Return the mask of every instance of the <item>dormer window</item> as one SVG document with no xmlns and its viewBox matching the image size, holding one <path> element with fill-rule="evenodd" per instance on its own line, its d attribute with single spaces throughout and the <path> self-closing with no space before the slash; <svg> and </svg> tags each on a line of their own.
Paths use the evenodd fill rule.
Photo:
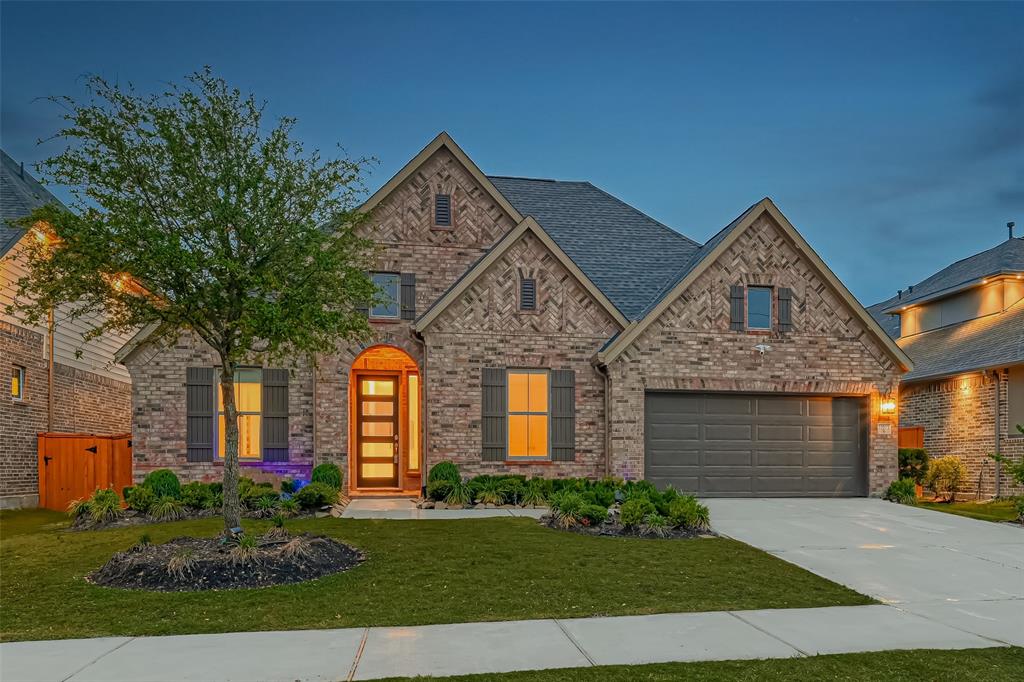
<svg viewBox="0 0 1024 682">
<path fill-rule="evenodd" d="M 531 312 L 536 310 L 537 306 L 536 285 L 536 280 L 532 278 L 521 278 L 520 283 L 519 310 L 523 311 L 527 311 Z"/>
<path fill-rule="evenodd" d="M 452 216 L 451 195 L 447 194 L 436 194 L 434 198 L 434 227 L 447 229 L 452 227 Z"/>
</svg>

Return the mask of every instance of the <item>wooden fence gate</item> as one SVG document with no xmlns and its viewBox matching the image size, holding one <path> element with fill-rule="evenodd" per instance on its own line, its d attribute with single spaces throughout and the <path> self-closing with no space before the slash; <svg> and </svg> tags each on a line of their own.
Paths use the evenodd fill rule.
<svg viewBox="0 0 1024 682">
<path fill-rule="evenodd" d="M 73 433 L 39 433 L 38 438 L 38 461 L 39 503 L 41 507 L 61 511 L 65 510 L 71 501 L 91 495 L 96 489 L 112 487 L 121 495 L 122 488 L 133 484 L 131 440 L 131 434 L 104 435 Z"/>
<path fill-rule="evenodd" d="M 924 428 L 920 426 L 914 426 L 910 427 L 900 427 L 898 431 L 898 448 L 917 448 L 919 449 L 924 447 Z"/>
</svg>

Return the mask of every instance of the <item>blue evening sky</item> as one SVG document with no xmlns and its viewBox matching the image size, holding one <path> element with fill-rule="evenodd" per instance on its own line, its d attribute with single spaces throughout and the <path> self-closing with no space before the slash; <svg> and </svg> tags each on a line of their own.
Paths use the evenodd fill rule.
<svg viewBox="0 0 1024 682">
<path fill-rule="evenodd" d="M 299 117 L 298 135 L 308 145 L 331 153 L 339 142 L 352 154 L 379 158 L 368 186 L 379 186 L 441 130 L 448 130 L 486 173 L 590 181 L 687 235 L 702 242 L 757 199 L 770 195 L 862 302 L 872 303 L 958 259 L 995 245 L 1006 238 L 1005 221 L 1016 219 L 1024 235 L 1024 4 L 355 4 L 3 3 L 0 7 L 2 50 L 2 147 L 15 158 L 32 164 L 58 151 L 60 142 L 35 143 L 58 127 L 60 110 L 39 98 L 57 94 L 82 95 L 81 74 L 95 73 L 151 91 L 208 63 L 228 81 L 269 101 L 270 113 Z"/>
</svg>

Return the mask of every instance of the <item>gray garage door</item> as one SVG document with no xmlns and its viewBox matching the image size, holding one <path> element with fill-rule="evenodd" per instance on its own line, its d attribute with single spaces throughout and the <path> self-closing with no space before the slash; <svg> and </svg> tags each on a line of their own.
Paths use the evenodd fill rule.
<svg viewBox="0 0 1024 682">
<path fill-rule="evenodd" d="M 773 395 L 648 392 L 645 402 L 645 477 L 660 488 L 670 484 L 680 490 L 711 496 L 860 496 L 866 494 L 865 404 L 862 399 Z"/>
</svg>

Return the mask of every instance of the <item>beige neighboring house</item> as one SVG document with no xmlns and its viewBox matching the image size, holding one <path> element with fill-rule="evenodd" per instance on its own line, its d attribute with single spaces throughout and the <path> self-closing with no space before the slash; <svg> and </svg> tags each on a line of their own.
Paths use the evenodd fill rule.
<svg viewBox="0 0 1024 682">
<path fill-rule="evenodd" d="M 961 493 L 981 498 L 1000 497 L 1024 493 L 988 455 L 997 451 L 1018 461 L 1024 456 L 1024 436 L 1014 427 L 1024 423 L 1024 238 L 1014 237 L 1011 223 L 1009 238 L 996 246 L 953 263 L 888 300 L 874 305 L 868 309 L 914 362 L 914 369 L 903 376 L 899 399 L 899 422 L 902 429 L 923 429 L 923 445 L 932 457 L 955 455 L 965 463 L 969 475 Z"/>
<path fill-rule="evenodd" d="M 66 432 L 108 434 L 129 432 L 131 428 L 131 387 L 128 371 L 114 360 L 114 354 L 128 339 L 111 333 L 84 343 L 82 334 L 90 328 L 87 319 L 70 320 L 66 309 L 56 308 L 50 325 L 30 326 L 4 310 L 15 298 L 18 280 L 26 274 L 22 244 L 36 236 L 10 222 L 27 215 L 36 207 L 61 203 L 19 164 L 0 150 L 0 295 L 0 362 L 10 379 L 9 390 L 0 403 L 0 508 L 32 507 L 38 504 L 37 434 L 41 432 Z"/>
</svg>

